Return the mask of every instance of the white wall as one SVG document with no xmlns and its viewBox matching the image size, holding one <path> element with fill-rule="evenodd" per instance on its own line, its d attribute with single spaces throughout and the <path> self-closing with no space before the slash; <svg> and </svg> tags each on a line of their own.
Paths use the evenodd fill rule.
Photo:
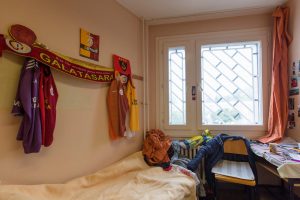
<svg viewBox="0 0 300 200">
<path fill-rule="evenodd" d="M 108 135 L 108 115 L 106 105 L 106 97 L 108 84 L 95 83 L 77 79 L 59 72 L 52 70 L 54 75 L 59 94 L 57 110 L 57 121 L 53 145 L 48 148 L 43 148 L 41 152 L 37 154 L 24 155 L 21 142 L 15 140 L 21 120 L 10 113 L 18 82 L 21 67 L 23 59 L 11 54 L 5 53 L 0 60 L 0 89 L 1 93 L 0 98 L 0 182 L 18 184 L 55 183 L 62 182 L 71 178 L 94 172 L 131 153 L 141 149 L 143 135 L 139 132 L 134 140 L 121 139 L 115 142 L 110 141 Z M 35 31 L 39 41 L 47 45 L 50 49 L 75 58 L 90 61 L 79 56 L 79 29 L 83 28 L 95 34 L 100 35 L 100 61 L 94 63 L 112 68 L 112 54 L 117 54 L 130 60 L 133 74 L 143 75 L 142 66 L 142 52 L 141 43 L 142 33 L 140 20 L 134 16 L 114 1 L 108 0 L 98 0 L 78 1 L 66 0 L 62 1 L 56 0 L 47 1 L 43 0 L 29 0 L 25 1 L 13 0 L 1 0 L 0 25 L 0 33 L 6 34 L 9 26 L 16 23 L 24 25 Z M 135 80 L 139 103 L 143 102 L 143 82 Z M 143 130 L 143 121 L 141 117 L 141 130 Z M 143 116 L 143 111 L 141 106 L 141 116 Z"/>
<path fill-rule="evenodd" d="M 289 31 L 292 36 L 293 36 L 293 40 L 289 48 L 289 65 L 292 66 L 292 63 L 297 60 L 300 60 L 300 9 L 300 1 L 298 0 L 289 0 L 287 6 L 290 7 L 290 12 Z M 297 105 L 300 104 L 300 100 L 299 95 L 298 96 L 294 96 L 295 98 L 295 111 L 296 115 L 295 119 L 296 125 L 295 129 L 288 129 L 287 131 L 289 136 L 296 139 L 296 140 L 300 141 L 300 117 L 297 117 Z M 300 86 L 299 80 L 298 82 L 298 86 Z"/>
</svg>

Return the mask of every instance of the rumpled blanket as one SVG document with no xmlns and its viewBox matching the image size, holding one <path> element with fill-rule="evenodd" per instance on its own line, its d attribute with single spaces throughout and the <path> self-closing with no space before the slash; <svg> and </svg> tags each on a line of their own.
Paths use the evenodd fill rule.
<svg viewBox="0 0 300 200">
<path fill-rule="evenodd" d="M 160 167 L 149 167 L 143 159 L 142 152 L 136 152 L 128 157 L 102 170 L 90 175 L 74 179 L 63 184 L 22 185 L 0 185 L 0 200 L 88 200 L 151 200 L 155 199 L 164 200 L 196 200 L 196 181 L 188 174 L 174 168 L 170 171 L 165 171 Z"/>
</svg>

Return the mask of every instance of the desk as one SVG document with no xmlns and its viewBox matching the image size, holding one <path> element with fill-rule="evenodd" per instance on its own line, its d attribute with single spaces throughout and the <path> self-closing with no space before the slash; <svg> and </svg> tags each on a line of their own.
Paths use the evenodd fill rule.
<svg viewBox="0 0 300 200">
<path fill-rule="evenodd" d="M 286 159 L 281 153 L 280 148 L 279 150 L 279 154 L 276 154 L 270 153 L 268 145 L 264 144 L 260 144 L 252 143 L 251 148 L 254 153 L 257 157 L 257 164 L 261 166 L 273 174 L 279 177 L 283 180 L 287 182 L 288 186 L 289 194 L 289 198 L 290 200 L 294 200 L 294 188 L 296 184 L 300 184 L 300 173 L 294 173 L 297 172 L 300 168 L 300 163 L 290 160 Z"/>
</svg>

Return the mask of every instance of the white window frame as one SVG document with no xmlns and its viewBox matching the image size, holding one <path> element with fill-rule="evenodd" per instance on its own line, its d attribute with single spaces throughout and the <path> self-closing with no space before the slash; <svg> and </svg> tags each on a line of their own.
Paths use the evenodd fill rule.
<svg viewBox="0 0 300 200">
<path fill-rule="evenodd" d="M 159 120 L 158 124 L 161 129 L 172 130 L 190 130 L 195 124 L 191 118 L 192 116 L 187 113 L 193 112 L 191 108 L 193 103 L 191 100 L 191 95 L 188 91 L 193 80 L 186 79 L 186 125 L 169 125 L 169 105 L 168 99 L 169 95 L 168 84 L 169 79 L 168 78 L 168 49 L 174 47 L 185 47 L 185 55 L 186 76 L 188 77 L 194 74 L 192 65 L 193 66 L 195 62 L 194 57 L 187 54 L 187 52 L 191 52 L 194 51 L 194 46 L 192 42 L 187 40 L 175 40 L 177 41 L 164 42 L 160 44 L 160 50 L 162 59 L 160 59 L 160 63 L 158 68 L 160 76 L 159 83 L 159 95 L 158 93 L 159 100 L 157 105 L 159 105 Z"/>
<path fill-rule="evenodd" d="M 271 50 L 270 48 L 271 28 L 258 28 L 256 29 L 252 29 L 204 33 L 189 35 L 185 35 L 164 37 L 160 37 L 156 39 L 156 95 L 156 127 L 161 129 L 173 136 L 182 136 L 183 134 L 186 136 L 195 135 L 196 131 L 203 130 L 207 128 L 218 133 L 221 132 L 227 133 L 226 132 L 251 136 L 263 135 L 267 129 L 270 89 L 270 70 Z M 202 112 L 201 89 L 201 45 L 246 42 L 249 41 L 261 41 L 261 55 L 263 55 L 261 59 L 261 71 L 262 79 L 261 81 L 262 91 L 263 125 L 202 125 L 201 112 Z M 168 73 L 168 53 L 167 51 L 169 47 L 177 47 L 180 46 L 186 46 L 186 90 L 187 94 L 186 99 L 186 106 L 187 104 L 186 115 L 187 125 L 169 125 L 168 112 L 169 106 L 165 103 L 168 103 L 168 80 L 166 76 Z M 197 86 L 196 101 L 192 101 L 191 93 L 191 89 L 193 85 Z"/>
</svg>

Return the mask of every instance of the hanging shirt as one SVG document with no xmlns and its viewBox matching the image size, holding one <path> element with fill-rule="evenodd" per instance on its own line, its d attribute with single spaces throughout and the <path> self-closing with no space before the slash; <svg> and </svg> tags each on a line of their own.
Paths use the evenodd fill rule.
<svg viewBox="0 0 300 200">
<path fill-rule="evenodd" d="M 107 98 L 107 103 L 109 122 L 109 135 L 112 140 L 114 140 L 118 139 L 119 135 L 119 113 L 118 108 L 119 110 L 118 97 L 118 83 L 116 79 L 114 79 L 111 83 L 110 87 L 108 91 Z"/>
<path fill-rule="evenodd" d="M 37 62 L 33 59 L 27 59 L 24 64 L 21 72 L 18 89 L 14 103 L 12 111 L 15 115 L 20 115 L 24 117 L 21 123 L 17 137 L 17 140 L 23 140 L 23 144 L 24 152 L 27 153 L 39 152 L 41 147 L 42 139 L 40 115 L 38 95 L 39 85 L 40 71 Z"/>
<path fill-rule="evenodd" d="M 119 81 L 118 82 L 118 99 L 119 123 L 119 133 L 121 137 L 125 137 L 124 136 L 126 129 L 126 124 L 125 126 L 126 120 L 126 115 L 129 110 L 128 100 L 126 96 L 124 88 L 124 84 Z"/>
<path fill-rule="evenodd" d="M 44 66 L 43 68 L 40 64 L 40 72 L 41 70 L 39 85 L 39 100 L 40 112 L 41 120 L 42 136 L 42 145 L 45 145 L 45 114 L 45 109 L 44 92 Z"/>
<path fill-rule="evenodd" d="M 109 119 L 109 134 L 111 139 L 114 140 L 120 137 L 123 137 L 125 133 L 126 129 L 126 113 L 127 115 L 129 109 L 127 97 L 126 97 L 124 89 L 124 84 L 119 80 L 114 79 L 116 80 L 113 80 L 109 89 L 107 97 L 107 103 Z"/>
<path fill-rule="evenodd" d="M 135 88 L 130 80 L 127 85 L 126 95 L 128 100 L 129 106 L 130 117 L 129 122 L 129 126 L 131 131 L 134 132 L 139 131 L 139 110 L 137 101 Z"/>
<path fill-rule="evenodd" d="M 44 99 L 45 119 L 45 137 L 44 146 L 47 146 L 46 147 L 51 145 L 53 141 L 53 136 L 56 123 L 56 108 L 58 97 L 58 92 L 49 66 L 43 65 L 45 64 L 40 63 L 40 67 L 43 68 L 44 77 L 43 80 L 43 87 Z"/>
</svg>

